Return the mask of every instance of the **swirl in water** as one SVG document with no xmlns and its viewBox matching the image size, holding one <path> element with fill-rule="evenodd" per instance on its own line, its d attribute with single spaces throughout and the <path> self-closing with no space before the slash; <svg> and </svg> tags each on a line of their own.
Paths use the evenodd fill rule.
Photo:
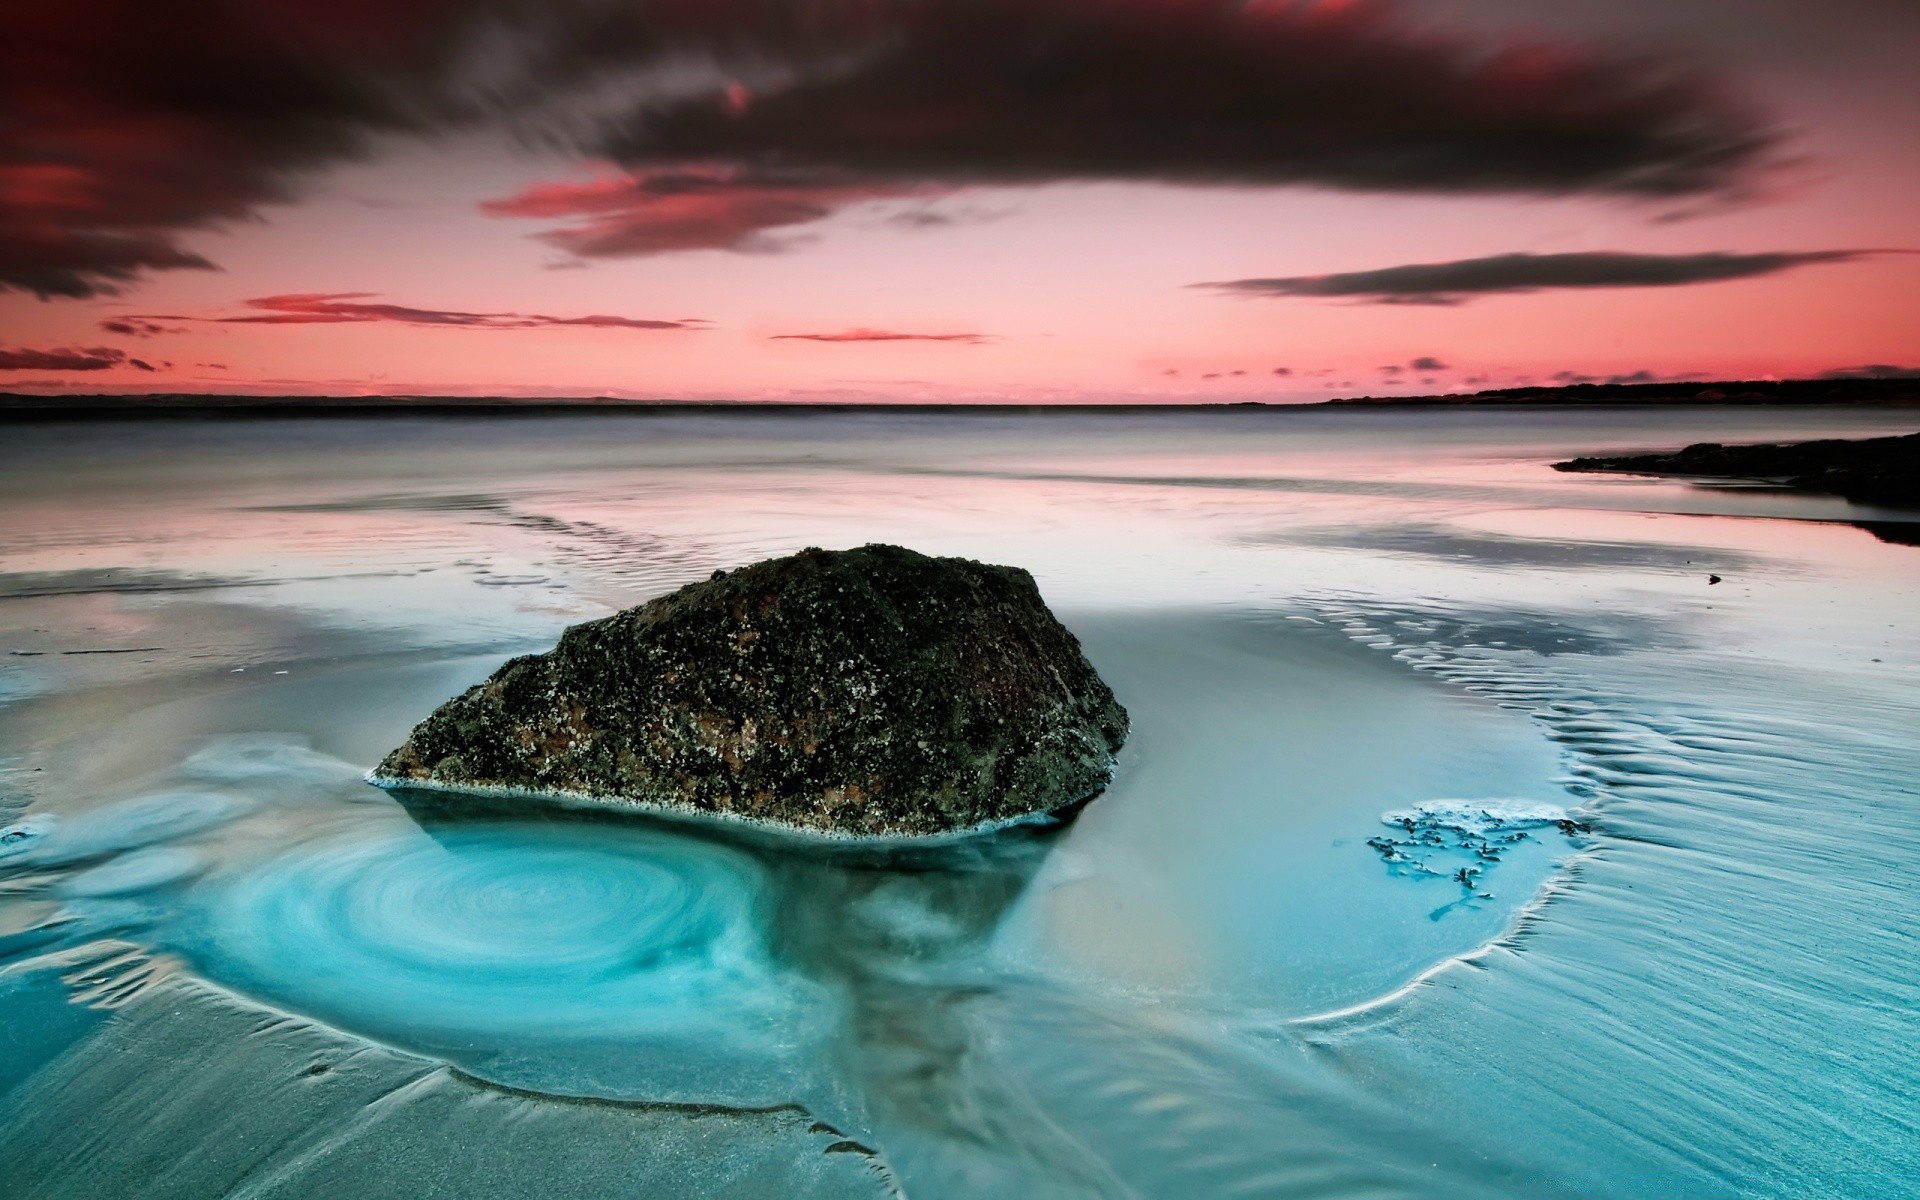
<svg viewBox="0 0 1920 1200">
<path fill-rule="evenodd" d="M 717 845 L 664 833 L 599 826 L 493 827 L 331 843 L 277 860 L 209 894 L 200 917 L 197 954 L 210 973 L 258 994 L 404 1044 L 495 1053 L 530 1049 L 527 1043 L 725 1044 L 737 1050 L 791 1046 L 793 1024 L 811 993 L 769 960 L 759 926 L 765 877 L 753 860 Z"/>
</svg>

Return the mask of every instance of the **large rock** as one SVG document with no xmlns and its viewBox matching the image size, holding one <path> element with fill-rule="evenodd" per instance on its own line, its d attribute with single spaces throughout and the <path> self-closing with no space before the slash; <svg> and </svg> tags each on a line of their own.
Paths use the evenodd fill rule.
<svg viewBox="0 0 1920 1200">
<path fill-rule="evenodd" d="M 382 786 L 514 794 L 731 818 L 844 836 L 922 836 L 989 827 L 1082 802 L 1106 786 L 1128 727 L 1127 715 L 1022 570 L 873 544 L 841 552 L 813 549 L 725 573 L 611 617 L 567 629 L 552 652 L 518 658 L 423 721 L 369 778 Z"/>
</svg>

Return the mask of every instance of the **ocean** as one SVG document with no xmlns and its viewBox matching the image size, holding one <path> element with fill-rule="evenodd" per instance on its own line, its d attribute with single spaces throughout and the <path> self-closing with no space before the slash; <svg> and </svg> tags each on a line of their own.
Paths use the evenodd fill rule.
<svg viewBox="0 0 1920 1200">
<path fill-rule="evenodd" d="M 1572 455 L 1914 430 L 1896 408 L 1336 407 L 1174 410 L 625 410 L 559 415 L 288 416 L 0 424 L 0 1191 L 10 1197 L 449 1195 L 1728 1198 L 1920 1196 L 1920 736 L 1920 516 L 1760 486 L 1553 472 Z M 1114 786 L 1063 826 L 1018 828 L 951 847 L 854 854 L 669 821 L 403 805 L 361 776 L 438 703 L 576 624 L 770 555 L 873 542 L 1026 567 L 1134 718 Z"/>
</svg>

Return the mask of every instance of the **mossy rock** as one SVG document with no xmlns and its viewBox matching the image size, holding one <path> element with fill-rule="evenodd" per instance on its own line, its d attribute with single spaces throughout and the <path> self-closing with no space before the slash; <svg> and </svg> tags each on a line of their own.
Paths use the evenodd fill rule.
<svg viewBox="0 0 1920 1200">
<path fill-rule="evenodd" d="M 747 821 L 817 833 L 858 837 L 918 837 L 989 828 L 1076 805 L 1105 788 L 1128 729 L 1128 716 L 1023 570 L 873 544 L 848 551 L 806 550 L 715 576 L 614 616 L 568 628 L 551 652 L 511 659 L 486 681 L 438 708 L 369 777 L 380 786 L 525 796 Z"/>
</svg>

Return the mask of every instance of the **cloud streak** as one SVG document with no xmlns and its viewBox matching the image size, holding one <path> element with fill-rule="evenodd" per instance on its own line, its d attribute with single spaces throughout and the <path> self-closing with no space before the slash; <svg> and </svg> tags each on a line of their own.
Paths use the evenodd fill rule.
<svg viewBox="0 0 1920 1200">
<path fill-rule="evenodd" d="M 90 371 L 112 369 L 127 361 L 124 351 L 110 347 L 39 349 L 0 347 L 0 371 Z M 134 360 L 141 369 L 152 370 L 150 365 Z"/>
<path fill-rule="evenodd" d="M 152 321 L 131 318 L 101 320 L 97 326 L 105 332 L 130 337 L 148 337 L 186 332 L 185 328 L 164 326 Z"/>
<path fill-rule="evenodd" d="M 781 334 L 771 336 L 768 340 L 798 340 L 827 343 L 924 342 L 940 342 L 971 345 L 985 344 L 989 339 L 986 335 L 975 333 L 915 333 L 863 328 L 854 328 L 837 332 Z"/>
<path fill-rule="evenodd" d="M 222 324 L 280 325 L 313 324 L 386 323 L 433 327 L 477 329 L 594 328 L 654 331 L 704 329 L 708 323 L 697 319 L 666 320 L 604 315 L 567 317 L 511 312 L 475 312 L 418 308 L 393 304 L 368 302 L 378 293 L 352 292 L 344 293 L 294 293 L 247 299 L 244 306 L 260 311 L 243 315 L 215 317 L 196 317 L 168 314 L 134 319 L 147 321 L 186 320 Z"/>
<path fill-rule="evenodd" d="M 481 203 L 481 211 L 495 217 L 570 218 L 574 223 L 537 235 L 541 241 L 582 258 L 638 256 L 690 250 L 779 251 L 787 245 L 771 233 L 822 220 L 841 208 L 871 201 L 937 195 L 941 190 L 915 184 L 797 177 L 783 178 L 778 172 L 750 171 L 724 165 L 696 164 L 681 168 L 602 176 L 589 182 L 538 183 L 511 197 Z"/>
<path fill-rule="evenodd" d="M 1354 272 L 1199 283 L 1192 287 L 1245 296 L 1339 299 L 1378 304 L 1453 305 L 1489 295 L 1534 293 L 1548 290 L 1671 287 L 1762 277 L 1809 265 L 1849 262 L 1888 251 L 1825 250 L 1817 251 L 1750 253 L 1710 252 L 1679 255 L 1597 252 L 1545 254 L 1513 253 L 1447 262 L 1405 265 Z"/>
</svg>

